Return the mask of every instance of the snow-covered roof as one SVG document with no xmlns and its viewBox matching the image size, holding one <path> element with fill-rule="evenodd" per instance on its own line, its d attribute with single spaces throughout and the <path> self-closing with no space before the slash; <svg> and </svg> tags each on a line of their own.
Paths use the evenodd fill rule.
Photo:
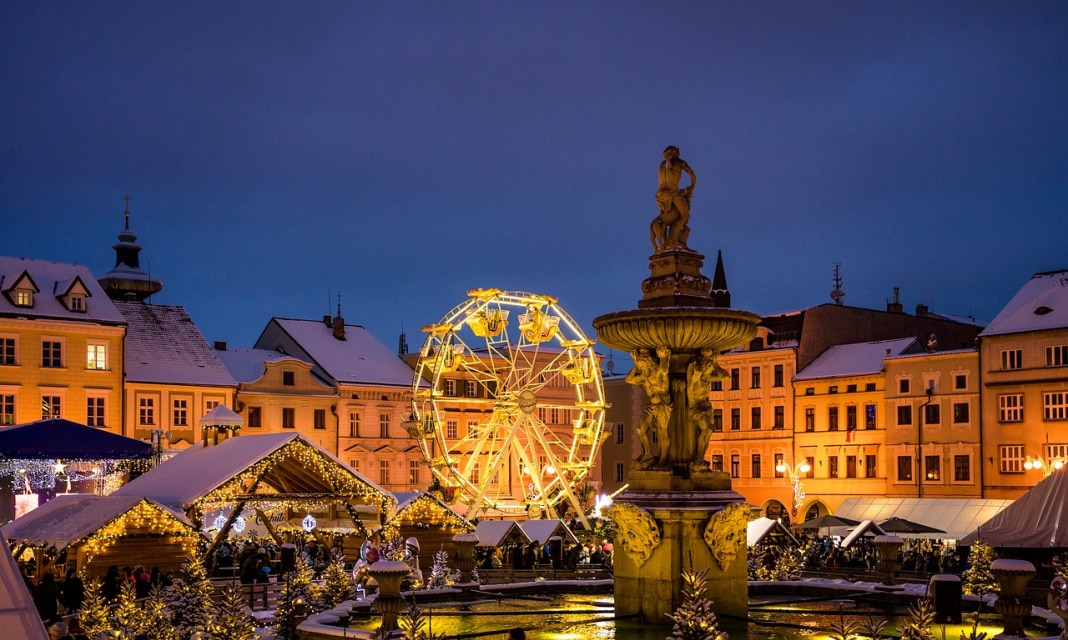
<svg viewBox="0 0 1068 640">
<path fill-rule="evenodd" d="M 89 536 L 131 510 L 143 501 L 148 502 L 162 513 L 179 521 L 194 531 L 192 523 L 183 515 L 141 496 L 118 495 L 69 494 L 58 496 L 3 527 L 4 534 L 9 538 L 28 545 L 51 547 L 62 549 Z"/>
<path fill-rule="evenodd" d="M 917 344 L 917 339 L 906 338 L 839 345 L 829 347 L 811 363 L 794 376 L 795 381 L 847 376 L 868 375 L 880 373 L 883 369 L 883 359 L 888 356 L 900 355 Z"/>
<path fill-rule="evenodd" d="M 213 446 L 194 445 L 116 490 L 112 495 L 144 496 L 170 507 L 185 510 L 198 500 L 203 498 L 255 464 L 276 452 L 299 441 L 334 463 L 342 471 L 349 474 L 358 484 L 368 487 L 370 492 L 388 497 L 392 504 L 392 496 L 377 485 L 346 466 L 339 460 L 299 433 L 269 433 L 258 435 L 231 437 Z M 289 487 L 286 493 L 324 493 L 334 491 L 330 479 L 314 476 L 314 470 L 308 469 L 302 477 L 302 483 L 315 481 L 322 484 L 304 491 L 297 487 Z M 272 472 L 268 468 L 264 473 Z"/>
<path fill-rule="evenodd" d="M 414 374 L 412 368 L 362 326 L 344 324 L 345 340 L 340 340 L 334 337 L 332 328 L 322 321 L 273 318 L 270 322 L 278 327 L 319 367 L 332 379 L 342 384 L 374 384 L 392 386 L 411 386 Z M 268 344 L 269 326 L 257 342 L 256 346 L 262 348 L 277 348 L 280 344 Z"/>
<path fill-rule="evenodd" d="M 1044 330 L 1068 328 L 1068 270 L 1063 270 L 1036 274 L 1021 288 L 981 333 L 980 337 Z"/>
<path fill-rule="evenodd" d="M 131 301 L 115 301 L 116 306 L 128 323 L 124 363 L 127 382 L 237 387 L 237 382 L 220 360 L 182 307 Z"/>
<path fill-rule="evenodd" d="M 305 362 L 298 358 L 269 349 L 245 348 L 228 348 L 221 350 L 215 349 L 216 355 L 238 383 L 251 383 L 260 379 L 266 373 L 266 364 L 284 361 Z"/>
<path fill-rule="evenodd" d="M 499 546 L 512 535 L 522 538 L 525 543 L 532 542 L 524 531 L 515 521 L 503 520 L 487 520 L 476 523 L 475 533 L 479 539 L 478 546 L 487 547 L 495 547 Z"/>
<path fill-rule="evenodd" d="M 439 511 L 443 517 L 455 524 L 469 531 L 474 531 L 475 525 L 458 514 L 431 492 L 424 491 L 398 492 L 393 493 L 397 503 L 396 511 L 391 519 L 391 523 L 403 517 L 407 509 L 414 507 L 420 503 L 428 503 Z"/>
<path fill-rule="evenodd" d="M 747 547 L 753 547 L 762 542 L 768 535 L 773 535 L 779 539 L 789 543 L 794 546 L 798 546 L 799 542 L 796 538 L 782 523 L 777 520 L 765 517 L 761 517 L 750 521 L 747 525 Z"/>
<path fill-rule="evenodd" d="M 21 572 L 11 552 L 7 539 L 0 530 L 0 586 L 0 626 L 8 637 L 15 637 L 27 640 L 48 640 L 49 636 L 38 613 Z"/>
<path fill-rule="evenodd" d="M 966 498 L 904 498 L 880 497 L 876 498 L 846 498 L 842 505 L 835 511 L 835 515 L 860 521 L 867 520 L 883 522 L 894 516 L 944 530 L 945 534 L 924 534 L 918 537 L 932 537 L 959 540 L 1011 504 L 1013 500 Z"/>
<path fill-rule="evenodd" d="M 243 418 L 225 405 L 219 404 L 212 408 L 211 410 L 198 420 L 198 424 L 202 427 L 224 427 L 241 426 L 245 423 Z"/>
<path fill-rule="evenodd" d="M 61 263 L 4 256 L 0 256 L 0 291 L 7 292 L 25 272 L 39 290 L 33 295 L 33 307 L 16 307 L 7 295 L 0 295 L 0 316 L 18 316 L 30 318 L 54 318 L 70 321 L 95 322 L 112 325 L 125 323 L 125 319 L 105 293 L 88 268 L 82 265 Z M 58 296 L 63 295 L 75 279 L 79 280 L 88 292 L 84 311 L 69 311 Z"/>
<path fill-rule="evenodd" d="M 549 538 L 555 535 L 559 535 L 560 537 L 571 541 L 577 543 L 578 541 L 573 532 L 561 521 L 557 519 L 539 519 L 537 520 L 529 520 L 520 522 L 519 524 L 523 531 L 531 541 L 535 541 L 541 544 L 545 544 Z"/>
<path fill-rule="evenodd" d="M 962 540 L 962 544 L 970 544 L 977 539 L 996 547 L 1038 548 L 1068 548 L 1068 469 L 1062 468 L 1057 470 L 1030 489 L 1003 510 L 986 520 L 975 524 L 967 536 Z"/>
</svg>

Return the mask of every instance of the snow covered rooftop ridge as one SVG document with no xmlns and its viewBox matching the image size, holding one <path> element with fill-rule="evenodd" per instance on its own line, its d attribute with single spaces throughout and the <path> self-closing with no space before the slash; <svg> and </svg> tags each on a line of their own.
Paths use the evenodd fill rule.
<svg viewBox="0 0 1068 640">
<path fill-rule="evenodd" d="M 21 316 L 31 318 L 56 318 L 64 320 L 110 324 L 122 324 L 126 321 L 86 266 L 5 256 L 0 256 L 0 292 L 9 292 L 25 272 L 38 290 L 33 296 L 33 307 L 16 306 L 6 293 L 0 295 L 0 316 Z M 81 282 L 88 294 L 84 311 L 73 311 L 67 308 L 58 296 L 62 296 L 75 279 Z"/>
<path fill-rule="evenodd" d="M 921 351 L 913 353 L 905 353 L 898 355 L 886 356 L 885 360 L 915 358 L 923 357 L 942 356 L 968 354 L 978 354 L 978 348 L 961 348 L 963 349 L 942 350 L 931 352 L 925 351 Z"/>
<path fill-rule="evenodd" d="M 344 324 L 344 340 L 334 338 L 333 330 L 322 321 L 275 318 L 271 321 L 282 328 L 288 336 L 298 344 L 303 351 L 333 379 L 342 384 L 374 384 L 392 386 L 410 387 L 414 376 L 412 368 L 361 325 Z"/>
<path fill-rule="evenodd" d="M 216 355 L 238 383 L 250 383 L 259 380 L 266 373 L 266 364 L 283 361 L 306 362 L 298 358 L 268 349 L 246 348 L 235 348 L 229 347 L 225 349 L 214 349 Z"/>
<path fill-rule="evenodd" d="M 1068 270 L 1036 273 L 1013 297 L 981 333 L 979 337 L 1046 330 L 1068 328 Z"/>
<path fill-rule="evenodd" d="M 835 377 L 876 374 L 882 372 L 884 358 L 903 354 L 918 347 L 918 342 L 914 337 L 839 345 L 829 347 L 810 364 L 795 375 L 794 380 L 810 380 Z"/>
<path fill-rule="evenodd" d="M 114 303 L 128 323 L 126 340 L 125 363 L 128 381 L 135 382 L 165 383 L 236 387 L 237 383 L 192 321 L 182 306 L 159 305 L 133 301 L 115 301 Z"/>
</svg>

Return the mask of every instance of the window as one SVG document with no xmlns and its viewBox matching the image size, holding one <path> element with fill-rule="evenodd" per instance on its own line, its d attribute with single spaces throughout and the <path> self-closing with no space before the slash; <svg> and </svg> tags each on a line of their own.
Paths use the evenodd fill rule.
<svg viewBox="0 0 1068 640">
<path fill-rule="evenodd" d="M 846 455 L 846 478 L 857 478 L 857 456 L 853 455 Z"/>
<path fill-rule="evenodd" d="M 730 476 L 733 478 L 740 478 L 740 458 L 739 454 L 732 454 L 730 461 Z"/>
<path fill-rule="evenodd" d="M 384 486 L 390 484 L 390 465 L 388 460 L 380 460 L 379 465 L 380 475 L 380 479 L 379 484 Z"/>
<path fill-rule="evenodd" d="M 785 462 L 783 453 L 775 453 L 773 460 L 773 477 L 777 478 L 781 478 L 785 477 L 785 467 L 783 466 Z M 783 467 L 784 471 L 779 471 L 780 467 Z"/>
<path fill-rule="evenodd" d="M 738 390 L 740 387 L 740 370 L 737 368 L 732 368 L 730 371 L 731 386 L 730 387 L 731 390 Z"/>
<path fill-rule="evenodd" d="M 805 408 L 805 432 L 815 432 L 815 409 L 811 407 Z"/>
<path fill-rule="evenodd" d="M 837 394 L 838 392 L 838 386 L 836 385 L 832 385 L 828 387 L 828 393 L 831 394 Z"/>
<path fill-rule="evenodd" d="M 105 399 L 102 397 L 87 397 L 87 418 L 86 425 L 92 427 L 105 427 Z"/>
<path fill-rule="evenodd" d="M 326 413 L 325 409 L 315 409 L 313 413 L 313 428 L 322 430 L 326 428 Z"/>
<path fill-rule="evenodd" d="M 936 456 L 924 456 L 924 473 L 925 481 L 930 482 L 941 482 L 941 460 L 939 456 L 935 455 Z"/>
<path fill-rule="evenodd" d="M 465 396 L 469 398 L 476 398 L 478 395 L 477 380 L 465 380 Z"/>
<path fill-rule="evenodd" d="M 761 454 L 752 454 L 751 459 L 751 478 L 761 478 Z"/>
<path fill-rule="evenodd" d="M 937 403 L 927 403 L 924 408 L 924 423 L 927 425 L 935 425 L 940 424 L 940 405 Z"/>
<path fill-rule="evenodd" d="M 856 430 L 858 426 L 857 415 L 857 405 L 846 406 L 846 426 L 847 430 Z"/>
<path fill-rule="evenodd" d="M 755 366 L 751 368 L 751 388 L 756 389 L 760 388 L 761 384 L 761 370 L 759 366 Z"/>
<path fill-rule="evenodd" d="M 470 469 L 470 473 L 469 477 L 471 483 L 477 486 L 481 483 L 481 479 L 480 475 L 481 469 L 481 465 L 478 463 L 474 463 Z"/>
<path fill-rule="evenodd" d="M 804 395 L 809 396 L 814 395 L 815 391 L 814 387 L 808 387 L 804 389 L 806 390 L 805 391 Z"/>
<path fill-rule="evenodd" d="M 286 386 L 295 386 L 295 375 L 293 371 L 282 371 L 283 385 Z"/>
<path fill-rule="evenodd" d="M 723 465 L 723 454 L 714 454 L 711 456 L 711 460 L 710 464 L 711 470 L 721 472 L 724 470 Z"/>
<path fill-rule="evenodd" d="M 773 372 L 773 387 L 784 387 L 784 366 L 781 364 L 775 364 Z"/>
<path fill-rule="evenodd" d="M 836 456 L 830 456 L 828 459 L 828 478 L 839 478 L 839 458 Z"/>
<path fill-rule="evenodd" d="M 1020 369 L 1022 366 L 1022 349 L 1015 349 L 1013 350 L 1005 350 L 1001 352 L 1001 370 L 1011 370 Z"/>
<path fill-rule="evenodd" d="M 386 412 L 379 412 L 379 438 L 390 438 L 390 414 Z"/>
<path fill-rule="evenodd" d="M 901 405 L 897 407 L 897 425 L 901 426 L 912 425 L 912 405 Z"/>
<path fill-rule="evenodd" d="M 87 345 L 87 369 L 96 370 L 106 370 L 107 366 L 106 349 L 106 344 L 93 344 L 91 343 Z"/>
<path fill-rule="evenodd" d="M 1044 420 L 1051 421 L 1059 421 L 1068 420 L 1068 392 L 1052 392 L 1043 394 Z"/>
<path fill-rule="evenodd" d="M 855 393 L 857 390 L 857 385 L 855 384 L 849 384 L 851 385 L 847 385 L 847 393 Z"/>
<path fill-rule="evenodd" d="M 615 482 L 624 482 L 625 478 L 625 465 L 621 462 L 617 462 L 615 465 Z"/>
<path fill-rule="evenodd" d="M 296 427 L 295 420 L 295 408 L 282 408 L 282 428 L 293 429 Z"/>
<path fill-rule="evenodd" d="M 258 406 L 248 406 L 248 426 L 251 428 L 262 428 L 262 408 Z"/>
<path fill-rule="evenodd" d="M 1023 398 L 1022 394 L 1007 394 L 998 396 L 999 408 L 999 421 L 1003 423 L 1012 422 L 1021 422 L 1023 419 Z"/>
<path fill-rule="evenodd" d="M 954 482 L 970 482 L 970 460 L 968 455 L 954 455 Z"/>
<path fill-rule="evenodd" d="M 723 413 L 722 409 L 713 409 L 712 426 L 712 432 L 723 432 Z"/>
<path fill-rule="evenodd" d="M 865 405 L 865 428 L 869 430 L 876 429 L 877 427 L 877 409 L 876 405 Z"/>
<path fill-rule="evenodd" d="M 458 438 L 458 421 L 454 420 L 446 420 L 446 438 L 450 439 L 454 439 Z"/>
<path fill-rule="evenodd" d="M 81 312 L 85 311 L 85 296 L 76 294 L 72 294 L 69 298 L 68 302 L 70 311 Z"/>
<path fill-rule="evenodd" d="M 740 408 L 732 408 L 730 414 L 730 430 L 735 431 L 740 429 Z"/>
<path fill-rule="evenodd" d="M 954 389 L 963 390 L 967 388 L 967 376 L 964 374 L 956 374 L 954 377 Z"/>
<path fill-rule="evenodd" d="M 625 428 L 623 423 L 618 423 L 614 425 L 615 444 L 624 444 L 625 434 Z"/>
<path fill-rule="evenodd" d="M 0 365 L 10 365 L 12 366 L 17 365 L 16 353 L 17 355 L 16 342 L 14 338 L 5 337 L 0 339 Z"/>
<path fill-rule="evenodd" d="M 897 482 L 913 482 L 913 475 L 912 470 L 913 468 L 911 456 L 897 456 Z"/>
<path fill-rule="evenodd" d="M 176 427 L 180 426 L 184 427 L 189 425 L 188 416 L 188 400 L 183 398 L 173 399 L 172 406 L 172 425 Z"/>
<path fill-rule="evenodd" d="M 62 401 L 61 396 L 47 395 L 42 397 L 42 419 L 60 418 Z"/>
<path fill-rule="evenodd" d="M 453 397 L 457 396 L 457 381 L 453 379 L 445 379 L 445 395 L 449 397 Z"/>
<path fill-rule="evenodd" d="M 837 406 L 828 407 L 828 431 L 839 431 L 839 409 Z"/>
<path fill-rule="evenodd" d="M 780 430 L 784 429 L 785 425 L 785 409 L 783 405 L 778 405 L 773 408 L 773 429 Z"/>
<path fill-rule="evenodd" d="M 900 379 L 898 382 L 898 390 L 899 394 L 906 394 L 910 393 L 910 379 Z"/>
<path fill-rule="evenodd" d="M 220 402 L 216 400 L 205 400 L 205 413 L 209 412 L 216 407 L 219 406 Z"/>
<path fill-rule="evenodd" d="M 1068 345 L 1059 345 L 1057 346 L 1046 347 L 1045 351 L 1047 367 L 1053 367 L 1068 366 Z"/>
<path fill-rule="evenodd" d="M 12 394 L 0 394 L 0 425 L 6 426 L 15 424 L 15 396 Z"/>
<path fill-rule="evenodd" d="M 713 380 L 710 385 L 710 391 L 723 391 L 722 381 L 720 380 Z"/>
<path fill-rule="evenodd" d="M 751 408 L 751 429 L 756 430 L 761 429 L 761 407 L 757 406 Z"/>
<path fill-rule="evenodd" d="M 359 471 L 360 466 L 359 464 L 359 460 L 355 459 L 351 459 L 349 463 L 350 468 L 354 471 L 358 473 Z"/>
<path fill-rule="evenodd" d="M 62 368 L 62 343 L 58 341 L 43 340 L 42 343 L 42 367 L 49 368 Z"/>
<path fill-rule="evenodd" d="M 869 454 L 865 456 L 865 478 L 873 478 L 877 477 L 877 456 Z"/>
<path fill-rule="evenodd" d="M 999 448 L 999 468 L 1001 473 L 1024 473 L 1024 445 L 1001 445 Z"/>
<path fill-rule="evenodd" d="M 872 391 L 876 391 L 877 387 L 876 383 L 866 383 L 865 387 L 865 391 L 871 392 Z"/>
<path fill-rule="evenodd" d="M 354 411 L 349 413 L 349 437 L 360 437 L 360 414 Z"/>
<path fill-rule="evenodd" d="M 421 483 L 421 474 L 420 470 L 421 466 L 420 462 L 416 460 L 410 460 L 409 463 L 408 485 L 419 486 Z"/>
<path fill-rule="evenodd" d="M 154 398 L 148 397 L 140 397 L 138 402 L 139 418 L 139 424 L 145 426 L 155 425 L 155 405 Z"/>
<path fill-rule="evenodd" d="M 953 424 L 969 423 L 969 404 L 965 402 L 953 404 Z"/>
</svg>

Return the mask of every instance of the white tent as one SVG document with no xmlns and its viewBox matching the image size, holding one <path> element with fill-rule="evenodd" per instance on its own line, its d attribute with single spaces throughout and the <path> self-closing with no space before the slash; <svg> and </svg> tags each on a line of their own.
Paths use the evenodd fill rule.
<svg viewBox="0 0 1068 640">
<path fill-rule="evenodd" d="M 922 537 L 958 540 L 1011 504 L 1011 500 L 968 498 L 920 498 L 880 497 L 876 498 L 847 498 L 834 514 L 859 521 L 872 520 L 881 523 L 894 516 L 941 529 L 946 533 L 938 534 L 911 535 L 911 537 Z"/>
<path fill-rule="evenodd" d="M 560 536 L 562 540 L 568 540 L 576 544 L 579 542 L 573 532 L 560 519 L 539 519 L 537 520 L 529 520 L 520 522 L 519 525 L 530 540 L 543 545 L 553 536 Z"/>
<path fill-rule="evenodd" d="M 747 546 L 751 548 L 765 541 L 780 544 L 789 544 L 796 547 L 800 543 L 782 523 L 775 519 L 760 517 L 749 522 L 747 526 Z"/>
<path fill-rule="evenodd" d="M 10 551 L 6 537 L 0 531 L 0 543 L 3 547 L 0 560 L 0 626 L 4 631 L 4 637 L 21 638 L 28 640 L 48 640 L 48 635 L 39 616 L 17 564 Z"/>
<path fill-rule="evenodd" d="M 1059 548 L 1068 547 L 1068 470 L 1063 468 L 1056 471 L 1029 490 L 1009 506 L 977 527 L 959 541 L 961 545 L 969 545 L 978 540 L 995 547 L 1042 548 Z"/>
<path fill-rule="evenodd" d="M 477 523 L 475 532 L 479 539 L 478 547 L 497 547 L 512 541 L 528 544 L 532 541 L 515 521 L 499 520 L 485 520 Z"/>
<path fill-rule="evenodd" d="M 853 528 L 851 532 L 844 538 L 840 545 L 841 548 L 847 548 L 857 540 L 867 534 L 874 536 L 886 534 L 873 520 L 863 520 L 860 524 Z"/>
</svg>

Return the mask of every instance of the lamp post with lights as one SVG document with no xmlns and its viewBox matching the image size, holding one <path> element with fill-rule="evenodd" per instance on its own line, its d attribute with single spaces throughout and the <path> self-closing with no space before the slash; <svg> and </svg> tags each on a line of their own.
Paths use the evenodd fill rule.
<svg viewBox="0 0 1068 640">
<path fill-rule="evenodd" d="M 1065 461 L 1061 459 L 1052 460 L 1047 466 L 1041 457 L 1035 457 L 1027 456 L 1023 466 L 1027 470 L 1039 470 L 1043 473 L 1043 478 L 1047 477 L 1057 470 L 1065 466 Z"/>
<path fill-rule="evenodd" d="M 793 487 L 793 504 L 791 512 L 794 519 L 796 519 L 799 508 L 803 505 L 805 495 L 801 478 L 801 474 L 806 474 L 811 471 L 811 467 L 804 459 L 796 468 L 785 462 L 779 462 L 775 468 L 778 473 L 788 473 Z"/>
</svg>

